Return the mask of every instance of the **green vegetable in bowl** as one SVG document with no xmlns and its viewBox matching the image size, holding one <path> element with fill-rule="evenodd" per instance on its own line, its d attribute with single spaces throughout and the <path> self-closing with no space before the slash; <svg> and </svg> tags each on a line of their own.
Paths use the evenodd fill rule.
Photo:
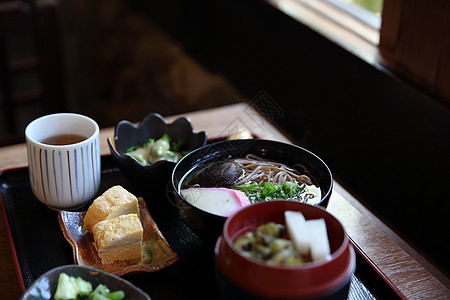
<svg viewBox="0 0 450 300">
<path fill-rule="evenodd" d="M 303 264 L 305 261 L 301 255 L 296 250 L 292 241 L 284 237 L 286 229 L 284 225 L 269 222 L 259 226 L 253 231 L 248 232 L 243 235 L 236 238 L 234 242 L 235 248 L 245 256 L 274 265 L 294 266 Z"/>
<path fill-rule="evenodd" d="M 142 164 L 145 165 L 149 165 L 156 162 L 161 160 L 165 160 L 169 161 L 176 162 L 187 153 L 182 151 L 182 150 L 186 143 L 185 139 L 172 140 L 166 133 L 162 137 L 156 140 L 151 138 L 145 143 L 142 145 L 136 145 L 131 147 L 124 152 L 125 155 L 128 155 L 134 158 Z"/>
<path fill-rule="evenodd" d="M 276 199 L 293 199 L 300 198 L 300 194 L 305 191 L 304 185 L 288 181 L 286 181 L 281 185 L 277 183 L 264 182 L 260 184 L 254 183 L 249 183 L 234 187 L 234 188 L 244 192 L 249 199 L 251 203 Z"/>
<path fill-rule="evenodd" d="M 79 277 L 70 276 L 65 273 L 62 273 L 59 275 L 57 287 L 54 297 L 55 300 L 77 300 L 81 299 L 94 300 L 122 300 L 125 296 L 124 292 L 120 290 L 111 292 L 107 286 L 100 284 L 93 291 L 91 282 L 86 281 Z"/>
<path fill-rule="evenodd" d="M 92 290 L 92 286 L 90 282 L 85 281 L 79 277 L 75 278 L 64 273 L 61 273 L 58 279 L 58 284 L 56 292 L 54 296 L 55 300 L 76 299 L 80 295 L 88 295 Z"/>
</svg>

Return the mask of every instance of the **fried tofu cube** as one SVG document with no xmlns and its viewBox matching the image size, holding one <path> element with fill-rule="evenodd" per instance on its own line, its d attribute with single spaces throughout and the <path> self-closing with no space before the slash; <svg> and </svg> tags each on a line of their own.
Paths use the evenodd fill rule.
<svg viewBox="0 0 450 300">
<path fill-rule="evenodd" d="M 94 245 L 103 264 L 109 264 L 119 260 L 128 260 L 141 259 L 142 255 L 142 250 L 143 228 L 139 218 L 137 214 L 129 214 L 125 215 L 122 215 L 115 218 L 98 222 L 93 228 Z"/>
<path fill-rule="evenodd" d="M 121 215 L 132 214 L 137 214 L 139 217 L 139 207 L 138 200 L 135 196 L 120 185 L 116 185 L 107 190 L 100 196 L 93 201 L 86 214 L 84 221 L 84 225 L 87 230 L 92 233 L 93 226 L 99 222 L 117 217 Z"/>
</svg>

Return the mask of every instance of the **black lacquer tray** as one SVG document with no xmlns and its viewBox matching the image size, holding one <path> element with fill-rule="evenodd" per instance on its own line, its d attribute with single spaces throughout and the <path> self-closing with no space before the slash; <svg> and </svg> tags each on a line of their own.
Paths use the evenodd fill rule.
<svg viewBox="0 0 450 300">
<path fill-rule="evenodd" d="M 175 264 L 153 273 L 141 273 L 123 276 L 128 280 L 148 293 L 152 300 L 163 299 L 218 299 L 215 281 L 213 250 L 205 246 L 190 230 L 181 219 L 176 208 L 170 204 L 167 193 L 146 194 L 142 195 L 134 191 L 132 186 L 127 182 L 113 162 L 111 156 L 102 156 L 102 180 L 100 191 L 104 191 L 113 185 L 120 184 L 138 196 L 143 196 L 146 200 L 150 213 L 167 241 L 180 258 Z M 36 279 L 45 272 L 55 267 L 74 263 L 72 248 L 65 239 L 58 222 L 57 212 L 49 209 L 38 201 L 32 193 L 29 183 L 27 167 L 5 171 L 0 174 L 1 207 L 10 240 L 11 249 L 19 283 L 23 291 Z M 348 299 L 400 299 L 398 295 L 388 282 L 383 279 L 382 275 L 373 268 L 371 264 L 357 252 L 357 268 L 351 282 L 350 291 Z M 87 210 L 87 206 L 79 210 Z"/>
</svg>

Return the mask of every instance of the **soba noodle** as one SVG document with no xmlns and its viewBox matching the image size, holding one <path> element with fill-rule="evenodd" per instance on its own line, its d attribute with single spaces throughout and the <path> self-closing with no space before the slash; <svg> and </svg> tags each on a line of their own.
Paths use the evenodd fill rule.
<svg viewBox="0 0 450 300">
<path fill-rule="evenodd" d="M 288 167 L 284 164 L 266 160 L 252 154 L 248 154 L 243 158 L 238 158 L 233 161 L 244 170 L 244 175 L 235 185 L 239 186 L 239 185 L 247 183 L 255 183 L 259 184 L 263 182 L 268 182 L 277 183 L 281 185 L 286 181 L 296 182 L 302 184 L 313 185 L 311 180 L 307 175 L 302 175 L 296 170 Z"/>
<path fill-rule="evenodd" d="M 321 189 L 313 183 L 313 178 L 309 176 L 308 170 L 299 163 L 289 167 L 282 163 L 274 161 L 252 154 L 249 154 L 244 157 L 233 158 L 229 157 L 220 161 L 199 165 L 192 169 L 186 174 L 186 178 L 182 180 L 183 185 L 181 189 L 200 188 L 213 188 L 211 189 L 223 188 L 237 190 L 245 193 L 251 203 L 276 199 L 286 199 L 308 203 L 313 205 L 319 202 L 321 198 Z"/>
</svg>

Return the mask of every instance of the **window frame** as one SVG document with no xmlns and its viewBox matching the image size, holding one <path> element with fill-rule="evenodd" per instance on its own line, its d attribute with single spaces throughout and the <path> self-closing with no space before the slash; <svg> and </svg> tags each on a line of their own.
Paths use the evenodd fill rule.
<svg viewBox="0 0 450 300">
<path fill-rule="evenodd" d="M 355 16 L 359 11 L 350 6 L 343 10 L 343 4 L 338 4 L 338 0 L 265 0 L 270 4 L 324 36 L 373 66 L 401 79 L 427 94 L 442 104 L 450 108 L 450 52 L 450 1 L 444 0 L 437 0 L 430 6 L 428 2 L 421 0 L 384 0 L 379 28 L 368 22 L 361 21 L 361 18 Z"/>
</svg>

